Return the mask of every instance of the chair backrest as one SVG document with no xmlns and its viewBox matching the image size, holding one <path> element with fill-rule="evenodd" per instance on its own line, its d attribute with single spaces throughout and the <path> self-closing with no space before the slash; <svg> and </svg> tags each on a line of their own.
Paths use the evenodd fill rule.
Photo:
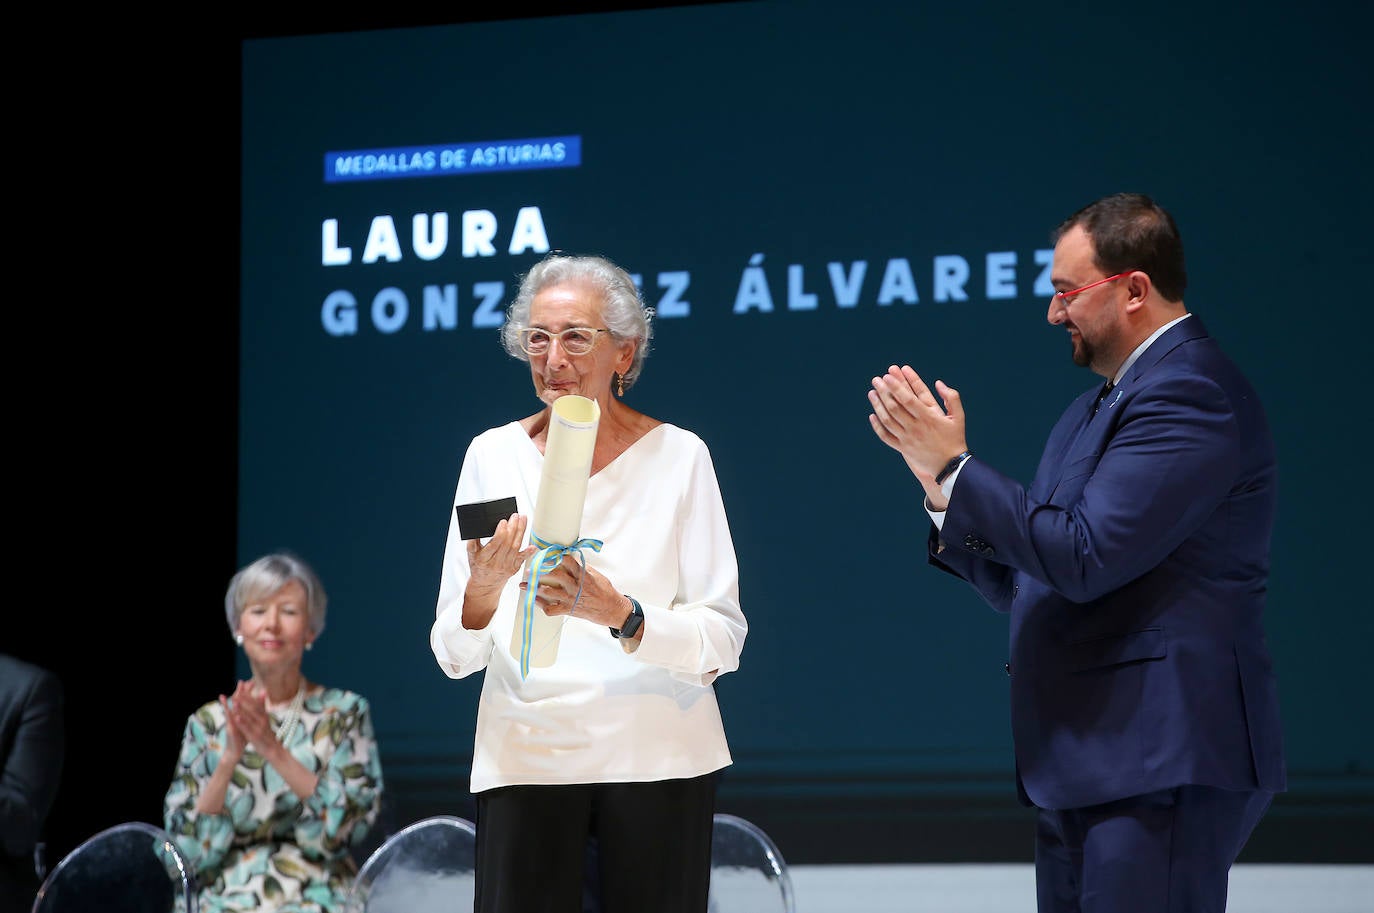
<svg viewBox="0 0 1374 913">
<path fill-rule="evenodd" d="M 370 855 L 359 871 L 349 895 L 347 913 L 471 913 L 473 907 L 476 834 L 474 823 L 456 816 L 440 815 L 423 819 L 404 828 L 391 836 Z"/>
<path fill-rule="evenodd" d="M 194 871 L 170 834 L 158 827 L 142 822 L 127 822 L 113 826 L 87 839 L 65 856 L 47 875 L 35 899 L 32 913 L 198 913 Z"/>
<path fill-rule="evenodd" d="M 708 909 L 709 913 L 796 913 L 792 883 L 786 863 L 776 845 L 761 828 L 738 816 L 718 813 L 714 816 L 712 845 L 712 863 Z"/>
</svg>

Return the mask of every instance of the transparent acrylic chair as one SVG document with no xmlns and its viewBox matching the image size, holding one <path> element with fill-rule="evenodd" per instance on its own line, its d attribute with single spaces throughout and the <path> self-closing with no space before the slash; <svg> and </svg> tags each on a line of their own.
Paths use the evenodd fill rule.
<svg viewBox="0 0 1374 913">
<path fill-rule="evenodd" d="M 708 907 L 709 913 L 796 913 L 792 883 L 786 863 L 776 845 L 761 828 L 738 816 L 718 813 L 714 817 L 712 845 L 712 863 Z"/>
<path fill-rule="evenodd" d="M 473 910 L 476 833 L 473 823 L 457 816 L 439 815 L 420 820 L 393 834 L 369 856 L 360 869 L 350 893 L 347 908 L 348 913 L 466 913 Z"/>
<path fill-rule="evenodd" d="M 167 832 L 145 822 L 127 822 L 113 826 L 87 839 L 64 857 L 47 875 L 35 899 L 32 913 L 198 913 L 194 873 L 187 859 Z"/>
</svg>

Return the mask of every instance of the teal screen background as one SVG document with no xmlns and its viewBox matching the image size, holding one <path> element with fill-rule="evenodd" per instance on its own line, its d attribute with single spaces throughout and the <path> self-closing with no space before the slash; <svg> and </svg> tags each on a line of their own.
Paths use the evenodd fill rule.
<svg viewBox="0 0 1374 913">
<path fill-rule="evenodd" d="M 542 251 L 507 252 L 519 212 L 535 206 L 551 248 L 606 255 L 634 273 L 660 314 L 642 379 L 626 398 L 633 407 L 700 434 L 715 460 L 739 557 L 742 604 L 751 626 L 740 669 L 716 683 L 735 762 L 721 777 L 720 807 L 760 822 L 792 862 L 1029 858 L 1031 826 L 1015 798 L 1006 696 L 1006 623 L 960 582 L 925 566 L 926 518 L 915 479 L 867 425 L 869 379 L 898 363 L 960 389 L 975 454 L 1028 483 L 1050 425 L 1073 397 L 1101 381 L 1071 363 L 1068 339 L 1047 324 L 1049 231 L 1068 213 L 1108 192 L 1143 190 L 1175 214 L 1189 255 L 1188 303 L 1260 389 L 1277 437 L 1281 485 L 1267 618 L 1283 703 L 1291 783 L 1247 850 L 1257 858 L 1364 855 L 1350 839 L 1374 820 L 1374 745 L 1367 657 L 1370 642 L 1367 370 L 1371 119 L 1368 6 L 1337 16 L 1270 2 L 1246 7 L 1244 25 L 1193 8 L 859 3 L 749 2 L 248 39 L 243 45 L 238 563 L 285 546 L 317 567 L 331 596 L 328 630 L 305 664 L 311 678 L 364 693 L 373 704 L 394 823 L 464 809 L 480 678 L 446 679 L 428 647 L 454 487 L 466 443 L 480 431 L 538 410 L 526 366 L 505 355 L 481 305 L 496 283 L 501 307 Z M 324 182 L 326 152 L 571 135 L 582 138 L 579 167 Z M 411 243 L 415 215 L 449 214 L 449 247 L 428 260 Z M 494 221 L 493 254 L 462 250 L 463 213 Z M 397 261 L 362 262 L 378 218 L 395 226 Z M 341 292 L 356 303 L 357 332 L 334 335 L 325 302 Z M 324 266 L 328 221 L 352 262 Z M 455 294 L 455 324 L 430 301 Z"/>
</svg>

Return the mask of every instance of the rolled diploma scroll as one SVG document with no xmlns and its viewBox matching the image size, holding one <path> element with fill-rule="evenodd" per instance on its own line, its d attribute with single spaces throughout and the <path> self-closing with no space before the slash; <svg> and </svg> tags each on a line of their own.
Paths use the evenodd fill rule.
<svg viewBox="0 0 1374 913">
<path fill-rule="evenodd" d="M 577 543 L 600 414 L 599 404 L 593 399 L 569 393 L 559 398 L 552 405 L 540 484 L 532 520 L 531 535 L 549 545 L 571 546 Z M 526 612 L 526 599 L 523 595 L 510 646 L 511 656 L 521 662 L 528 637 L 528 667 L 548 667 L 555 662 L 565 616 L 548 616 L 537 606 Z M 531 605 L 540 554 L 528 563 L 526 571 Z"/>
</svg>

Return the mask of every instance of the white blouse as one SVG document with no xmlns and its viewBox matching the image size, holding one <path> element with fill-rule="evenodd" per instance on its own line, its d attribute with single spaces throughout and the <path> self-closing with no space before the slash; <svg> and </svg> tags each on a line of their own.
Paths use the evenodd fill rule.
<svg viewBox="0 0 1374 913">
<path fill-rule="evenodd" d="M 520 573 L 509 579 L 487 628 L 469 631 L 461 625 L 464 591 L 470 572 L 466 548 L 452 512 L 430 644 L 441 669 L 455 679 L 486 669 L 478 712 L 471 782 L 473 793 L 505 785 L 646 781 L 701 776 L 732 763 L 712 682 L 720 675 L 737 669 L 748 626 L 739 604 L 737 561 L 713 465 L 706 444 L 692 432 L 661 423 L 589 479 L 579 536 L 604 542 L 599 552 L 584 548 L 583 559 L 641 604 L 646 622 L 638 648 L 629 652 L 603 625 L 567 616 L 553 665 L 531 668 L 525 680 L 509 646 L 521 606 Z M 532 518 L 544 457 L 517 421 L 477 435 L 467 450 L 455 494 L 454 505 L 515 495 L 518 512 Z"/>
</svg>

